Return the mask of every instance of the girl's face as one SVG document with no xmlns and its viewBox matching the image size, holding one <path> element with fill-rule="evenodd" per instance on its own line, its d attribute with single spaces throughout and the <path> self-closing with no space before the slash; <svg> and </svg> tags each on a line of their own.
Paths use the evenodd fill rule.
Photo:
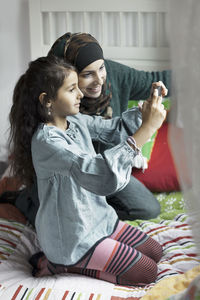
<svg viewBox="0 0 200 300">
<path fill-rule="evenodd" d="M 106 71 L 104 63 L 104 60 L 100 59 L 100 60 L 95 61 L 86 67 L 79 73 L 78 80 L 78 84 L 80 89 L 84 96 L 91 98 L 97 98 L 100 96 L 102 89 L 103 83 L 105 82 L 106 78 Z"/>
<path fill-rule="evenodd" d="M 57 93 L 57 97 L 55 101 L 51 101 L 51 106 L 53 114 L 54 119 L 57 118 L 66 118 L 66 116 L 73 115 L 77 114 L 79 112 L 80 102 L 83 95 L 78 86 L 78 77 L 76 72 L 75 71 L 71 71 L 68 77 L 64 79 L 63 85 L 59 88 Z"/>
</svg>

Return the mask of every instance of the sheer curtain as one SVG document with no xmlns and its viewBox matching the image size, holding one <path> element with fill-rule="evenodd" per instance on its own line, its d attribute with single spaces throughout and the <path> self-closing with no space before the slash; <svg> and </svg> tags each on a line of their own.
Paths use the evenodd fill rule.
<svg viewBox="0 0 200 300">
<path fill-rule="evenodd" d="M 171 60 L 172 76 L 172 84 L 173 88 L 172 101 L 173 101 L 171 118 L 172 124 L 169 139 L 181 184 L 184 193 L 184 197 L 192 228 L 199 254 L 200 254 L 200 0 L 171 0 L 169 4 L 169 33 Z M 174 125 L 182 129 L 182 134 L 174 128 Z"/>
</svg>

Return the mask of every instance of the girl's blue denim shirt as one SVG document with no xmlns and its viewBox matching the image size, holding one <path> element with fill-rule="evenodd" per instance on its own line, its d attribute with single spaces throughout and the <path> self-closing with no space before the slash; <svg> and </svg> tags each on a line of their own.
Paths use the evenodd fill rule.
<svg viewBox="0 0 200 300">
<path fill-rule="evenodd" d="M 122 118 L 118 117 L 112 119 L 106 120 L 98 116 L 89 116 L 78 113 L 77 115 L 68 117 L 69 126 L 67 130 L 63 131 L 57 127 L 40 124 L 32 139 L 32 155 L 33 163 L 37 177 L 38 191 L 40 203 L 39 209 L 36 218 L 36 229 L 40 245 L 49 260 L 54 263 L 66 265 L 71 265 L 75 264 L 83 258 L 99 242 L 104 238 L 112 234 L 116 227 L 118 220 L 116 213 L 112 207 L 107 204 L 105 196 L 111 194 L 124 188 L 129 181 L 136 154 L 126 141 L 127 137 L 135 132 L 141 125 L 141 112 L 136 108 L 132 108 L 122 114 Z M 105 143 L 109 148 L 102 154 L 96 154 L 92 142 L 93 140 Z"/>
</svg>

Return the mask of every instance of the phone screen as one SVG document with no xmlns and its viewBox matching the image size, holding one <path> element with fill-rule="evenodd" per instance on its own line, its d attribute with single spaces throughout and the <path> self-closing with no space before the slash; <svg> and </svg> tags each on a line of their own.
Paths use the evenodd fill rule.
<svg viewBox="0 0 200 300">
<path fill-rule="evenodd" d="M 161 90 L 162 92 L 162 87 L 160 86 L 153 88 L 158 90 L 158 96 L 162 96 Z M 154 91 L 153 89 L 151 96 L 152 98 L 153 95 L 153 91 Z"/>
<path fill-rule="evenodd" d="M 158 96 L 162 96 L 161 92 L 162 90 L 161 86 L 159 86 L 158 88 L 157 86 L 158 92 Z"/>
</svg>

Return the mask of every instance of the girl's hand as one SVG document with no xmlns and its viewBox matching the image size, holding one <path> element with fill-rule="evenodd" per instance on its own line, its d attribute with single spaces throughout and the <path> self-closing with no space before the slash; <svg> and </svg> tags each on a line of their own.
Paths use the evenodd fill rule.
<svg viewBox="0 0 200 300">
<path fill-rule="evenodd" d="M 167 90 L 164 85 L 165 84 L 158 82 L 160 83 L 154 83 L 152 84 L 153 92 L 151 98 L 144 102 L 142 108 L 142 127 L 144 127 L 150 131 L 152 131 L 152 134 L 158 129 L 160 128 L 162 124 L 166 117 L 166 111 L 163 104 L 162 103 L 162 96 L 158 96 L 158 90 L 155 88 L 160 85 L 162 86 L 162 94 L 166 95 Z"/>
<path fill-rule="evenodd" d="M 150 92 L 150 96 L 147 100 L 147 101 L 151 101 L 153 96 L 153 93 L 156 88 L 161 87 L 161 99 L 167 95 L 168 91 L 168 89 L 167 89 L 162 81 L 160 81 L 152 83 L 151 91 Z M 143 102 L 142 100 L 138 102 L 138 107 L 141 112 L 142 112 L 142 108 L 144 100 Z"/>
<path fill-rule="evenodd" d="M 161 82 L 156 82 L 152 84 L 152 89 L 151 96 L 148 100 L 144 101 L 142 106 L 140 106 L 140 108 L 142 115 L 142 124 L 140 128 L 132 135 L 136 143 L 137 147 L 141 148 L 147 141 L 155 132 L 156 130 L 160 128 L 162 124 L 166 117 L 166 111 L 163 104 L 162 103 L 162 97 L 167 95 L 167 90 L 163 83 Z M 160 86 L 162 87 L 161 93 L 163 95 L 158 97 L 158 91 L 157 87 Z"/>
</svg>

